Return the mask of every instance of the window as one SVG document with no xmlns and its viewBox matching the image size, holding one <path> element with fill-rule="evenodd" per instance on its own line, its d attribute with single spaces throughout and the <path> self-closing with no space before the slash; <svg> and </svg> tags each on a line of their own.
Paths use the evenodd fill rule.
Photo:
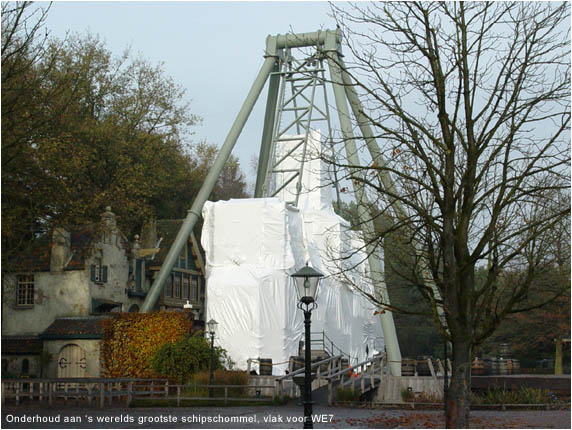
<svg viewBox="0 0 572 430">
<path fill-rule="evenodd" d="M 142 274 L 143 268 L 142 263 L 143 263 L 141 259 L 136 259 L 135 264 L 135 289 L 139 291 L 143 290 L 142 289 Z"/>
<path fill-rule="evenodd" d="M 102 265 L 102 258 L 98 257 L 99 258 L 95 258 L 95 264 L 91 265 L 91 270 L 90 277 L 91 281 L 98 283 L 107 283 L 107 274 L 108 270 L 107 266 Z"/>
<path fill-rule="evenodd" d="M 26 358 L 22 360 L 22 370 L 21 374 L 24 375 L 28 375 L 29 373 L 29 360 Z"/>
<path fill-rule="evenodd" d="M 173 274 L 172 276 L 171 274 L 166 283 L 165 290 L 165 297 L 172 297 L 173 291 Z"/>
<path fill-rule="evenodd" d="M 18 275 L 17 278 L 17 306 L 30 306 L 34 304 L 34 275 Z"/>
<path fill-rule="evenodd" d="M 187 268 L 186 262 L 187 258 L 187 244 L 185 244 L 179 256 L 178 267 L 181 268 Z"/>
<path fill-rule="evenodd" d="M 189 299 L 190 278 L 189 276 L 190 275 L 183 275 L 183 279 L 182 294 L 183 294 L 182 298 L 185 299 Z"/>
<path fill-rule="evenodd" d="M 194 301 L 198 301 L 198 278 L 197 276 L 193 276 L 191 281 L 191 285 L 190 300 Z"/>
<path fill-rule="evenodd" d="M 176 298 L 181 298 L 181 276 L 178 274 L 174 276 L 174 292 L 173 297 Z"/>
</svg>

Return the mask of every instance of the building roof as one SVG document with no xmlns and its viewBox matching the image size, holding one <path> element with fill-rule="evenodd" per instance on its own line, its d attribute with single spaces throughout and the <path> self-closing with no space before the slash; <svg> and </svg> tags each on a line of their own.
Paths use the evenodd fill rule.
<svg viewBox="0 0 572 430">
<path fill-rule="evenodd" d="M 102 322 L 110 316 L 92 316 L 88 317 L 65 317 L 55 319 L 52 323 L 39 337 L 44 340 L 67 339 L 99 339 L 103 338 L 104 330 Z"/>
<path fill-rule="evenodd" d="M 73 226 L 69 227 L 71 243 L 71 259 L 63 270 L 84 270 L 86 260 L 89 256 L 93 244 L 99 239 L 101 231 L 101 226 L 97 223 L 88 225 Z M 51 252 L 53 243 L 53 232 L 49 231 L 36 241 L 30 250 L 19 255 L 17 261 L 11 262 L 9 270 L 14 272 L 19 271 L 31 272 L 50 271 Z M 128 250 L 128 244 L 125 238 L 120 234 L 122 246 Z"/>
<path fill-rule="evenodd" d="M 42 351 L 42 340 L 37 336 L 2 336 L 1 342 L 2 350 L 2 354 L 40 354 Z"/>
<path fill-rule="evenodd" d="M 165 259 L 185 219 L 162 219 L 156 221 L 157 237 L 162 239 L 160 245 L 160 249 L 153 260 L 152 266 L 161 266 Z M 200 243 L 200 238 L 201 226 L 197 224 L 193 231 L 194 234 L 197 240 L 198 247 L 198 251 L 201 255 L 201 260 L 204 255 L 204 250 Z"/>
</svg>

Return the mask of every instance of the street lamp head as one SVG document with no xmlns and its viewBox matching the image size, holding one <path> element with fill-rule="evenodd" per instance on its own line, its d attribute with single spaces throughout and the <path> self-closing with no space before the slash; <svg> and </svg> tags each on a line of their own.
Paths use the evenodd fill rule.
<svg viewBox="0 0 572 430">
<path fill-rule="evenodd" d="M 207 325 L 207 331 L 213 336 L 215 335 L 218 323 L 218 322 L 213 319 L 212 319 L 206 323 Z"/>
<path fill-rule="evenodd" d="M 290 276 L 294 279 L 299 301 L 304 304 L 307 305 L 314 303 L 317 298 L 318 286 L 321 279 L 324 275 L 306 264 L 306 266 Z"/>
</svg>

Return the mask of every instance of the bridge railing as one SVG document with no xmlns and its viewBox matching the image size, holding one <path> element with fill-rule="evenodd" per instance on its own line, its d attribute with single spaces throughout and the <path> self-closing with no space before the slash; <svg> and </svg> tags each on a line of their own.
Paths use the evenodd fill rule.
<svg viewBox="0 0 572 430">
<path fill-rule="evenodd" d="M 341 369 L 342 358 L 341 354 L 312 363 L 311 365 L 311 369 L 316 370 L 315 381 L 317 381 L 315 385 L 320 386 L 328 380 L 326 379 Z M 275 378 L 275 388 L 277 395 L 282 396 L 287 394 L 291 397 L 297 397 L 297 387 L 293 382 L 293 378 L 298 375 L 302 376 L 305 371 L 305 366 L 288 374 Z M 290 381 L 291 383 L 286 387 L 285 381 Z"/>
<path fill-rule="evenodd" d="M 349 380 L 351 383 L 351 388 L 354 392 L 359 381 L 360 390 L 362 394 L 366 391 L 366 381 L 370 381 L 367 390 L 375 389 L 377 380 L 377 387 L 382 383 L 387 362 L 385 355 L 378 355 L 352 366 L 337 371 L 329 375 L 325 378 L 328 382 L 328 404 L 331 405 L 334 399 L 334 389 L 338 386 L 344 387 Z"/>
</svg>

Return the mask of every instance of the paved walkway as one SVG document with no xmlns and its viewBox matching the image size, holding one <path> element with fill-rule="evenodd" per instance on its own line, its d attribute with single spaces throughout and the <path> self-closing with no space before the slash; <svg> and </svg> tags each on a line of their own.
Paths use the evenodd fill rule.
<svg viewBox="0 0 572 430">
<path fill-rule="evenodd" d="M 147 429 L 188 428 L 264 428 L 275 429 L 292 428 L 297 429 L 302 428 L 302 407 L 293 405 L 281 406 L 210 408 L 205 407 L 191 408 L 112 408 L 100 409 L 76 407 L 67 407 L 58 409 L 24 405 L 19 407 L 11 406 L 2 407 L 2 428 L 58 428 Z M 357 428 L 443 428 L 443 411 L 378 410 L 317 406 L 315 410 L 315 421 L 314 428 Z M 471 428 L 570 428 L 571 420 L 570 410 L 547 411 L 481 411 L 471 412 Z"/>
</svg>

